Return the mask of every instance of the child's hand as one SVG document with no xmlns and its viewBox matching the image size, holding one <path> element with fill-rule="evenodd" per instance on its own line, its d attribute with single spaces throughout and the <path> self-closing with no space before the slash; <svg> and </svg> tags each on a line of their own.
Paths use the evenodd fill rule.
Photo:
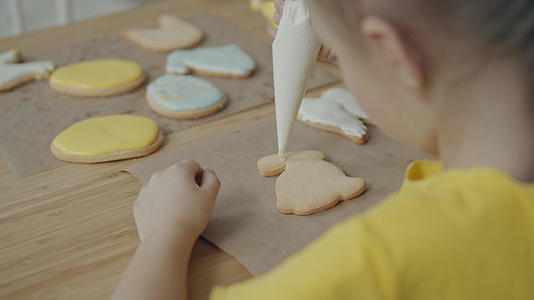
<svg viewBox="0 0 534 300">
<path fill-rule="evenodd" d="M 319 53 L 318 56 L 319 59 L 324 61 L 329 62 L 336 64 L 337 64 L 337 58 L 335 54 L 327 47 L 323 45 L 322 45 Z M 282 14 L 284 6 L 285 0 L 276 0 L 275 3 L 276 10 L 273 16 L 273 21 L 278 25 L 280 21 Z"/>
<path fill-rule="evenodd" d="M 181 236 L 185 235 L 190 238 L 195 239 L 199 236 L 208 223 L 220 186 L 220 182 L 215 173 L 209 169 L 203 169 L 196 161 L 185 161 L 153 174 L 149 182 L 141 191 L 134 205 L 134 216 L 141 241 L 154 234 L 161 234 L 169 236 Z"/>
</svg>

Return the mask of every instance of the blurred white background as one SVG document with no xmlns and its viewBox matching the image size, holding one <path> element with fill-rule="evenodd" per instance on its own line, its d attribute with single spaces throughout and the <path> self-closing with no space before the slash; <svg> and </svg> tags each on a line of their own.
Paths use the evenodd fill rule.
<svg viewBox="0 0 534 300">
<path fill-rule="evenodd" d="M 116 12 L 128 9 L 138 5 L 163 0 L 69 0 L 72 8 L 72 18 L 74 21 L 92 17 Z M 28 32 L 53 26 L 57 26 L 56 5 L 56 0 L 14 0 L 19 1 L 22 15 L 23 15 L 25 31 Z M 14 16 L 10 15 L 9 0 L 0 0 L 0 38 L 12 36 L 15 31 L 12 20 Z"/>
</svg>

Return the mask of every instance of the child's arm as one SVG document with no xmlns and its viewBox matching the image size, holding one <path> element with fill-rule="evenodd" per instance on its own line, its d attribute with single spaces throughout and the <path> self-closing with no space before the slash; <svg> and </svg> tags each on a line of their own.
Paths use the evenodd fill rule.
<svg viewBox="0 0 534 300">
<path fill-rule="evenodd" d="M 132 261 L 120 282 L 113 296 L 114 300 L 125 299 L 186 299 L 187 291 L 186 283 L 187 267 L 193 245 L 196 240 L 207 224 L 220 186 L 220 182 L 214 172 L 208 169 L 203 170 L 197 162 L 187 161 L 170 167 L 153 175 L 149 183 L 142 189 L 134 206 L 134 214 L 141 242 Z"/>
</svg>

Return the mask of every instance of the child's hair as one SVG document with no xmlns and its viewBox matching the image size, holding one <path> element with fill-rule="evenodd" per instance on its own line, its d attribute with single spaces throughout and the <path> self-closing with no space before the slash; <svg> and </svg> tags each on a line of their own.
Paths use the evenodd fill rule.
<svg viewBox="0 0 534 300">
<path fill-rule="evenodd" d="M 511 54 L 518 55 L 528 66 L 528 73 L 532 74 L 534 70 L 534 0 L 455 0 L 434 1 L 422 0 L 395 1 L 388 1 L 397 5 L 410 5 L 420 11 L 423 17 L 443 24 L 445 32 L 457 35 L 464 34 L 466 38 L 481 43 L 487 53 L 493 52 L 502 54 Z"/>
<path fill-rule="evenodd" d="M 453 37 L 451 43 L 463 37 L 462 43 L 472 41 L 482 55 L 488 54 L 494 57 L 509 56 L 517 59 L 521 66 L 525 67 L 525 74 L 531 84 L 534 76 L 534 0 L 383 0 L 319 0 L 322 7 L 326 10 L 336 11 L 345 16 L 346 20 L 338 20 L 343 23 L 354 25 L 354 21 L 361 19 L 361 6 L 367 5 L 378 8 L 380 13 L 394 22 L 402 23 L 412 27 L 417 30 L 430 30 L 437 34 Z"/>
</svg>

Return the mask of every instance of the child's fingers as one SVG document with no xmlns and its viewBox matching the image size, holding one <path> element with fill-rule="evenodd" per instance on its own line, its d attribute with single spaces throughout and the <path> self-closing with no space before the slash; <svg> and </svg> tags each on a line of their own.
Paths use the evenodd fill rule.
<svg viewBox="0 0 534 300">
<path fill-rule="evenodd" d="M 285 1 L 283 0 L 276 0 L 275 3 L 276 10 L 279 12 L 282 12 L 283 10 L 284 5 Z"/>
<path fill-rule="evenodd" d="M 318 58 L 321 60 L 334 63 L 335 64 L 337 64 L 337 58 L 336 56 L 329 48 L 322 45 L 318 55 Z"/>
<path fill-rule="evenodd" d="M 279 25 L 280 20 L 281 16 L 281 12 L 276 11 L 273 16 L 273 22 L 278 25 Z"/>
<path fill-rule="evenodd" d="M 169 172 L 173 175 L 171 177 L 175 178 L 179 180 L 186 180 L 192 183 L 196 183 L 195 179 L 197 175 L 201 174 L 203 170 L 199 163 L 195 161 L 191 160 L 187 160 L 174 165 L 173 165 L 164 171 Z"/>
<path fill-rule="evenodd" d="M 219 190 L 220 186 L 220 181 L 214 171 L 210 169 L 205 169 L 202 173 L 200 188 L 210 193 L 217 194 Z"/>
<path fill-rule="evenodd" d="M 318 55 L 319 59 L 327 61 L 328 60 L 328 56 L 330 52 L 331 51 L 327 48 L 323 46 L 321 46 L 320 50 Z"/>
<path fill-rule="evenodd" d="M 285 1 L 283 0 L 276 0 L 275 2 L 275 6 L 276 10 L 273 16 L 273 19 L 274 23 L 278 25 L 280 21 L 280 19 L 282 15 L 284 5 Z"/>
</svg>

